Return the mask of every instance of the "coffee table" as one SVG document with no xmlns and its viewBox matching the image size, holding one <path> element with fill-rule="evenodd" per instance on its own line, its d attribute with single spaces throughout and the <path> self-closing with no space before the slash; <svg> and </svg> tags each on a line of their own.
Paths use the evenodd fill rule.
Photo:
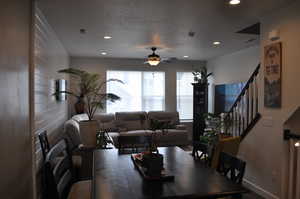
<svg viewBox="0 0 300 199">
<path fill-rule="evenodd" d="M 93 199 L 111 198 L 116 199 L 121 199 L 176 198 L 209 198 L 239 195 L 248 191 L 241 185 L 235 184 L 228 180 L 212 169 L 207 167 L 200 161 L 195 161 L 193 157 L 178 147 L 159 147 L 159 152 L 164 155 L 164 167 L 171 171 L 175 177 L 174 181 L 168 182 L 159 182 L 145 181 L 133 164 L 130 154 L 119 154 L 117 149 L 107 150 L 95 150 L 94 153 L 93 167 L 92 194 Z"/>
</svg>

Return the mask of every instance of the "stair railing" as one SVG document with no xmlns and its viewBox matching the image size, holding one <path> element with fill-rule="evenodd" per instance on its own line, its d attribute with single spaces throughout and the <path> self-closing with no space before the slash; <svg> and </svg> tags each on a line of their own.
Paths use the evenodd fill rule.
<svg viewBox="0 0 300 199">
<path fill-rule="evenodd" d="M 258 77 L 260 66 L 259 64 L 247 82 L 239 95 L 226 115 L 224 120 L 231 121 L 231 125 L 228 132 L 233 136 L 238 136 L 245 137 L 248 132 L 252 129 L 261 116 L 258 110 L 259 97 L 258 90 Z"/>
</svg>

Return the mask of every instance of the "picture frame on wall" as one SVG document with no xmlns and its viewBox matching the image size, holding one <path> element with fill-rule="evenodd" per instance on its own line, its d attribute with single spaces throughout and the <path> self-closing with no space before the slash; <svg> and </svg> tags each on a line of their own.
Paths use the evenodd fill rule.
<svg viewBox="0 0 300 199">
<path fill-rule="evenodd" d="M 277 42 L 266 46 L 264 48 L 264 106 L 268 108 L 281 108 L 282 102 L 281 98 L 282 98 L 282 89 L 281 85 L 282 77 L 282 44 L 281 42 Z"/>
</svg>

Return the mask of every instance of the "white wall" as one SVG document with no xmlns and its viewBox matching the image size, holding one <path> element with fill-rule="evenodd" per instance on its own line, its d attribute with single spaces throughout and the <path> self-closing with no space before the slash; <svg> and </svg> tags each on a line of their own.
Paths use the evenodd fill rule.
<svg viewBox="0 0 300 199">
<path fill-rule="evenodd" d="M 172 63 L 163 63 L 156 67 L 151 67 L 143 64 L 144 60 L 142 59 L 128 59 L 106 58 L 85 58 L 71 57 L 71 67 L 79 68 L 89 72 L 94 72 L 102 75 L 104 81 L 106 78 L 106 71 L 108 70 L 143 71 L 165 71 L 165 91 L 166 111 L 176 111 L 176 71 L 193 71 L 194 68 L 197 67 L 205 66 L 206 62 L 200 61 L 176 61 Z"/>
<path fill-rule="evenodd" d="M 258 64 L 259 64 L 260 50 L 259 46 L 255 46 L 227 55 L 208 60 L 207 67 L 213 71 L 214 84 L 235 83 L 245 81 L 247 81 L 252 73 L 253 73 Z"/>
<path fill-rule="evenodd" d="M 263 66 L 260 71 L 259 94 L 260 94 L 259 109 L 262 115 L 262 119 L 258 123 L 242 142 L 240 147 L 239 156 L 247 162 L 247 167 L 245 177 L 245 182 L 247 186 L 258 192 L 266 198 L 278 198 L 285 199 L 283 187 L 286 174 L 283 171 L 285 163 L 285 153 L 286 146 L 283 140 L 283 126 L 288 117 L 297 109 L 300 103 L 300 87 L 299 80 L 300 68 L 299 64 L 300 40 L 300 1 L 295 1 L 292 5 L 273 12 L 261 19 L 261 26 L 262 32 L 260 50 L 260 57 L 263 57 L 263 52 L 264 46 L 272 43 L 268 38 L 268 34 L 272 29 L 280 29 L 280 40 L 283 46 L 282 90 L 282 108 L 278 109 L 269 109 L 264 107 L 264 101 L 263 94 L 264 90 L 263 73 Z M 230 59 L 230 55 L 223 57 L 208 61 L 208 66 L 213 68 L 216 83 L 228 83 L 245 80 L 257 65 L 257 61 L 251 63 L 248 68 L 240 68 L 240 65 L 231 66 L 222 63 L 225 59 Z M 249 53 L 249 57 L 259 55 L 254 54 Z M 263 58 L 261 58 L 262 67 L 264 63 Z M 231 56 L 233 62 L 236 56 Z M 242 51 L 232 55 L 238 55 Z M 230 64 L 230 61 L 225 62 Z M 241 60 L 240 63 L 245 62 Z M 256 51 L 255 48 L 251 49 Z"/>
<path fill-rule="evenodd" d="M 253 46 L 228 55 L 226 55 L 208 60 L 207 63 L 207 68 L 214 73 L 211 79 L 211 85 L 209 88 L 209 102 L 210 100 L 209 108 L 209 112 L 214 112 L 214 86 L 220 84 L 225 84 L 232 83 L 243 82 L 247 81 L 258 65 L 260 61 L 260 46 Z"/>
<path fill-rule="evenodd" d="M 263 98 L 260 99 L 260 108 L 263 118 L 242 144 L 241 149 L 241 154 L 249 163 L 246 177 L 250 182 L 254 182 L 257 186 L 265 191 L 264 194 L 269 198 L 279 198 L 286 199 L 282 195 L 281 189 L 283 182 L 282 176 L 286 175 L 282 171 L 285 162 L 283 157 L 288 154 L 284 154 L 285 145 L 282 137 L 283 131 L 283 124 L 287 119 L 298 107 L 300 103 L 300 93 L 299 78 L 300 70 L 299 63 L 300 41 L 300 1 L 295 1 L 292 5 L 277 11 L 263 18 L 261 22 L 262 26 L 261 47 L 261 57 L 263 57 L 263 50 L 264 46 L 272 43 L 268 38 L 269 32 L 275 28 L 280 30 L 280 40 L 283 44 L 282 91 L 282 108 L 278 109 L 272 109 L 264 108 L 263 103 Z M 260 91 L 261 96 L 263 96 L 263 76 L 261 74 Z M 259 72 L 263 74 L 263 69 Z M 262 58 L 262 67 L 264 62 Z"/>
</svg>

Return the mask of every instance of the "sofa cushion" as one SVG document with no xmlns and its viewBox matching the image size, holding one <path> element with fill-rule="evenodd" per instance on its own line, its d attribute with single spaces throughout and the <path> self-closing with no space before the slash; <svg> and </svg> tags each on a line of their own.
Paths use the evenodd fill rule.
<svg viewBox="0 0 300 199">
<path fill-rule="evenodd" d="M 65 122 L 64 126 L 64 130 L 66 137 L 67 141 L 68 139 L 68 144 L 71 150 L 75 149 L 76 148 L 82 143 L 80 135 L 80 128 L 79 123 L 74 120 L 71 119 L 66 122 Z"/>
<path fill-rule="evenodd" d="M 121 132 L 120 131 L 120 136 L 138 136 L 149 135 L 147 134 L 151 135 L 152 131 L 150 130 L 131 130 L 133 131 Z"/>
<path fill-rule="evenodd" d="M 136 130 L 147 129 L 148 125 L 146 112 L 116 112 L 115 116 L 116 120 L 116 125 L 120 130 L 121 131 L 127 131 Z"/>
<path fill-rule="evenodd" d="M 179 116 L 178 112 L 173 112 L 157 111 L 151 111 L 149 112 L 148 113 L 148 120 L 157 120 L 161 122 L 168 122 L 171 124 L 169 125 L 174 125 L 174 127 L 179 124 Z"/>
<path fill-rule="evenodd" d="M 72 119 L 78 122 L 79 124 L 80 121 L 84 121 L 89 120 L 88 116 L 85 112 L 84 114 L 78 114 L 73 116 Z"/>
<path fill-rule="evenodd" d="M 186 125 L 182 124 L 178 124 L 180 125 L 175 125 L 175 128 L 178 130 L 186 130 L 187 129 Z"/>
<path fill-rule="evenodd" d="M 108 114 L 102 113 L 104 114 L 98 114 L 94 115 L 94 119 L 98 121 L 99 125 L 100 128 L 103 129 L 110 129 L 110 131 L 116 131 L 115 116 L 114 114 Z"/>
<path fill-rule="evenodd" d="M 159 130 L 155 131 L 154 139 L 155 139 L 158 145 L 159 146 L 178 145 L 184 145 L 188 144 L 188 134 L 186 130 L 168 129 L 164 131 Z"/>
</svg>

